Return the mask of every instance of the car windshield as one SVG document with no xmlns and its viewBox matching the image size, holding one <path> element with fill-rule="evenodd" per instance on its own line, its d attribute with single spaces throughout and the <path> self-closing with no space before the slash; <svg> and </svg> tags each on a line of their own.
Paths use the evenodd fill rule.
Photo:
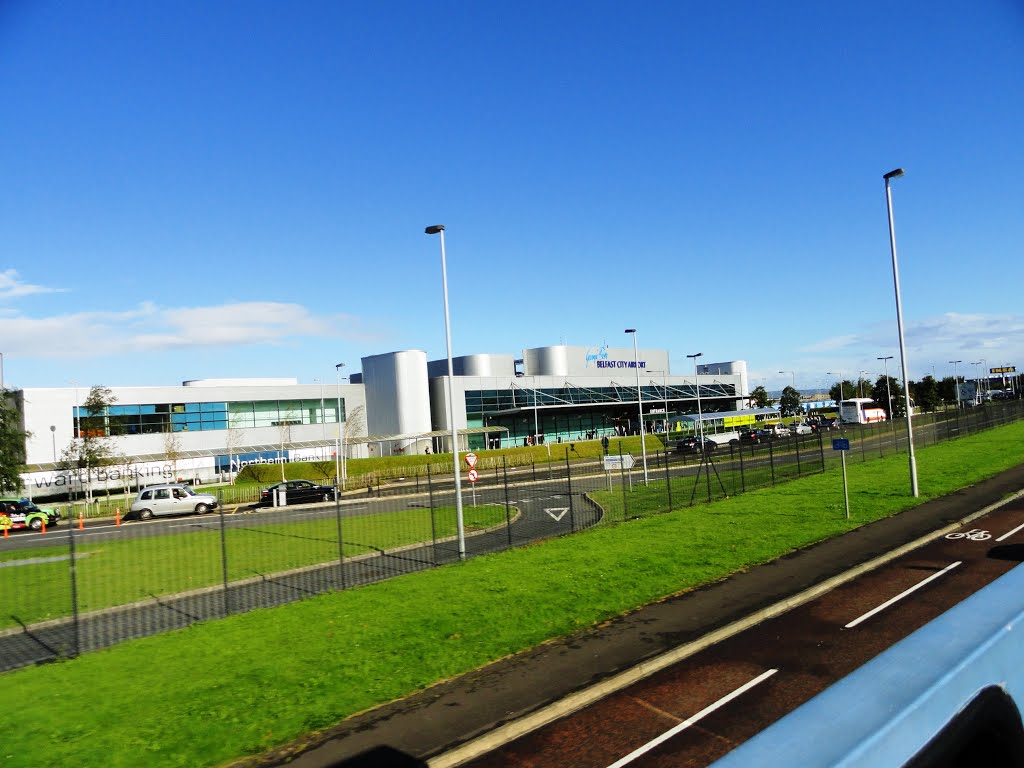
<svg viewBox="0 0 1024 768">
<path fill-rule="evenodd" d="M 179 490 L 184 491 L 185 496 L 186 495 L 191 496 L 195 495 L 194 491 L 190 487 L 186 486 L 184 486 Z"/>
</svg>

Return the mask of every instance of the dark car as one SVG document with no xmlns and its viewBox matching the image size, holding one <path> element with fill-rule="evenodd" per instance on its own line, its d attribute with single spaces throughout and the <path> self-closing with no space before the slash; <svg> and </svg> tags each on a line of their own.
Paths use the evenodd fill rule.
<svg viewBox="0 0 1024 768">
<path fill-rule="evenodd" d="M 744 429 L 739 432 L 739 442 L 744 443 L 759 444 L 763 439 L 758 429 Z"/>
<path fill-rule="evenodd" d="M 676 442 L 676 451 L 682 453 L 697 453 L 702 440 L 698 437 L 690 436 Z M 703 452 L 708 454 L 717 451 L 718 444 L 709 438 L 704 438 L 703 443 Z"/>
<path fill-rule="evenodd" d="M 0 502 L 0 529 L 18 530 L 27 528 L 36 531 L 42 530 L 45 521 L 45 526 L 55 526 L 60 519 L 59 511 L 48 507 L 42 508 L 27 499 L 3 498 Z"/>
<path fill-rule="evenodd" d="M 282 488 L 285 490 L 286 504 L 293 504 L 323 502 L 334 500 L 335 496 L 335 490 L 334 486 L 317 485 L 307 480 L 291 480 L 277 484 L 261 491 L 260 503 L 266 505 L 273 505 L 277 490 Z"/>
</svg>

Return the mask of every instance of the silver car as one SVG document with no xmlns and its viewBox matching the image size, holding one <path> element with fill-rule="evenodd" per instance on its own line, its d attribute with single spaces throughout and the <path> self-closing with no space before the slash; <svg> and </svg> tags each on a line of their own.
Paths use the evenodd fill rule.
<svg viewBox="0 0 1024 768">
<path fill-rule="evenodd" d="M 143 488 L 137 495 L 130 507 L 130 515 L 141 520 L 147 520 L 155 516 L 193 514 L 203 514 L 217 508 L 217 498 L 209 494 L 197 494 L 189 486 L 180 484 L 161 484 Z"/>
</svg>

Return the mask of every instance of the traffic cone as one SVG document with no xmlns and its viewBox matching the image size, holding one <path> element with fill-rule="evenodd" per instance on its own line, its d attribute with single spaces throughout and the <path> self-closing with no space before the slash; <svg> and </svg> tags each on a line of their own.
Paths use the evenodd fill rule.
<svg viewBox="0 0 1024 768">
<path fill-rule="evenodd" d="M 41 522 L 42 523 L 41 530 L 41 534 L 45 535 L 46 531 L 46 518 L 44 517 Z"/>
<path fill-rule="evenodd" d="M 84 530 L 84 525 L 83 514 L 81 510 L 79 511 L 78 520 L 78 529 L 80 530 Z"/>
<path fill-rule="evenodd" d="M 120 511 L 119 507 L 115 507 L 115 522 L 116 526 L 120 526 L 121 524 Z"/>
</svg>

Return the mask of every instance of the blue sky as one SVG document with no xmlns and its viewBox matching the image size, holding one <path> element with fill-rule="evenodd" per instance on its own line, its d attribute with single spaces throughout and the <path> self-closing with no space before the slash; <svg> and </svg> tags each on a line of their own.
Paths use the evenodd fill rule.
<svg viewBox="0 0 1024 768">
<path fill-rule="evenodd" d="M 883 174 L 899 166 L 908 172 L 892 184 L 910 377 L 951 374 L 950 359 L 1023 365 L 1024 119 L 1024 6 L 1016 2 L 777 3 L 615 2 L 68 2 L 0 0 L 0 343 L 7 386 L 148 385 L 211 377 L 290 376 L 333 381 L 335 362 L 358 371 L 360 356 L 402 349 L 424 349 L 432 359 L 445 353 L 438 238 L 423 235 L 425 225 L 445 223 L 454 354 L 509 353 L 552 344 L 631 346 L 622 329 L 636 327 L 641 348 L 668 348 L 674 372 L 687 373 L 686 353 L 703 352 L 706 360 L 746 359 L 754 382 L 778 389 L 794 376 L 801 390 L 829 384 L 828 371 L 879 371 L 878 356 L 898 354 Z"/>
</svg>

